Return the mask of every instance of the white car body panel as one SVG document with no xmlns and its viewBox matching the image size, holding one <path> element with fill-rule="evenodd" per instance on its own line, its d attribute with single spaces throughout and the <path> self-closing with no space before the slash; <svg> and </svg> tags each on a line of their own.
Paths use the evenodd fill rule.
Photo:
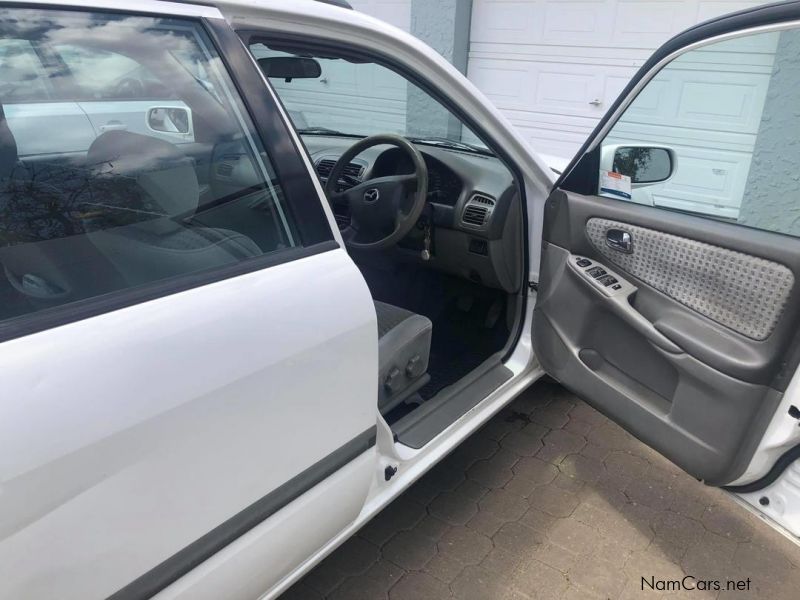
<svg viewBox="0 0 800 600">
<path fill-rule="evenodd" d="M 377 387 L 377 341 L 374 307 L 364 280 L 344 250 L 332 250 L 2 343 L 0 361 L 11 375 L 4 379 L 4 401 L 0 406 L 0 436 L 4 448 L 0 461 L 0 597 L 82 599 L 107 596 L 165 560 L 375 424 L 375 391 Z M 350 523 L 360 510 L 370 482 L 363 468 L 347 470 L 344 498 L 325 511 L 328 528 L 338 530 Z M 308 556 L 324 542 L 311 533 L 294 541 L 297 555 Z"/>
<path fill-rule="evenodd" d="M 49 102 L 45 103 L 33 103 L 5 104 L 3 108 L 10 128 L 18 144 L 18 152 L 21 157 L 26 157 L 56 153 L 85 153 L 96 137 L 90 119 L 77 102 Z"/>
<path fill-rule="evenodd" d="M 190 115 L 190 132 L 186 134 L 156 131 L 148 126 L 146 117 L 150 108 L 161 107 L 176 107 L 190 110 L 183 102 L 171 100 L 64 102 L 4 104 L 4 109 L 8 123 L 18 145 L 18 153 L 21 158 L 28 158 L 40 155 L 53 155 L 73 153 L 86 153 L 96 137 L 109 130 L 123 130 L 166 140 L 174 144 L 190 143 L 194 141 L 191 125 L 191 110 Z"/>
</svg>

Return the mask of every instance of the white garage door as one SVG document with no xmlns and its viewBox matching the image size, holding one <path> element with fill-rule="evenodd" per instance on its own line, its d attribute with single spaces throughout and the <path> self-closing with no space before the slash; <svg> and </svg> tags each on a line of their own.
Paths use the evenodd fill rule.
<svg viewBox="0 0 800 600">
<path fill-rule="evenodd" d="M 682 0 L 474 0 L 468 76 L 510 119 L 541 154 L 571 158 L 635 72 L 658 46 L 673 35 L 694 24 L 718 15 L 763 3 L 755 1 Z M 684 98 L 681 105 L 691 125 L 691 116 L 704 114 L 702 86 L 694 85 L 691 94 Z M 662 103 L 657 110 L 674 110 L 676 106 Z M 701 102 L 696 108 L 691 105 L 691 97 Z M 702 75 L 694 71 L 694 79 L 702 82 Z M 722 61 L 728 71 L 730 64 L 726 56 Z"/>
</svg>

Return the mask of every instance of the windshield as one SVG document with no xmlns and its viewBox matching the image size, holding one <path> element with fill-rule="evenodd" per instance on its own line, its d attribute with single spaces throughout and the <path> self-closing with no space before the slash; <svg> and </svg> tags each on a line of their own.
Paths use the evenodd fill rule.
<svg viewBox="0 0 800 600">
<path fill-rule="evenodd" d="M 251 46 L 251 51 L 269 77 L 272 85 L 284 104 L 296 128 L 305 134 L 336 135 L 363 137 L 380 133 L 392 133 L 405 136 L 421 143 L 448 145 L 464 151 L 486 151 L 486 147 L 475 134 L 454 115 L 426 92 L 391 69 L 375 63 L 357 61 L 329 55 L 323 56 L 299 50 L 285 51 L 259 43 Z M 264 60 L 288 57 L 299 59 L 300 56 L 313 59 L 319 66 L 319 72 L 286 78 L 285 64 L 281 65 L 280 74 L 276 76 L 277 70 L 265 66 Z"/>
</svg>

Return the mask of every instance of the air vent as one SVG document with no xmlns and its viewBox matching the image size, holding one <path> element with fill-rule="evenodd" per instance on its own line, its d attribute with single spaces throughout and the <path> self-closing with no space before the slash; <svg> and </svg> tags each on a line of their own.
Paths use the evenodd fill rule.
<svg viewBox="0 0 800 600">
<path fill-rule="evenodd" d="M 465 224 L 482 227 L 488 215 L 488 209 L 477 206 L 467 206 L 464 211 L 463 217 L 462 219 Z"/>
<path fill-rule="evenodd" d="M 321 159 L 316 166 L 317 175 L 322 179 L 327 179 L 336 163 L 336 161 L 331 159 Z M 360 178 L 363 168 L 362 166 L 356 163 L 350 163 L 343 169 L 343 175 L 351 177 L 356 179 Z"/>
<path fill-rule="evenodd" d="M 474 194 L 467 202 L 462 215 L 462 223 L 467 226 L 474 227 L 482 227 L 488 222 L 495 205 L 495 200 L 487 196 L 479 194 Z"/>
<path fill-rule="evenodd" d="M 494 199 L 485 196 L 479 195 L 475 195 L 470 199 L 469 203 L 473 203 L 485 205 L 493 208 L 495 205 Z"/>
</svg>

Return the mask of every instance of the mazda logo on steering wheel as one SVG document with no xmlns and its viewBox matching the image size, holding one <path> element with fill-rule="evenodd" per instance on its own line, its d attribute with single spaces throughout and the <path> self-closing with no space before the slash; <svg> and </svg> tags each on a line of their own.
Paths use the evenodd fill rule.
<svg viewBox="0 0 800 600">
<path fill-rule="evenodd" d="M 364 200 L 367 202 L 374 202 L 378 200 L 380 196 L 379 190 L 376 188 L 372 188 L 364 191 Z"/>
</svg>

